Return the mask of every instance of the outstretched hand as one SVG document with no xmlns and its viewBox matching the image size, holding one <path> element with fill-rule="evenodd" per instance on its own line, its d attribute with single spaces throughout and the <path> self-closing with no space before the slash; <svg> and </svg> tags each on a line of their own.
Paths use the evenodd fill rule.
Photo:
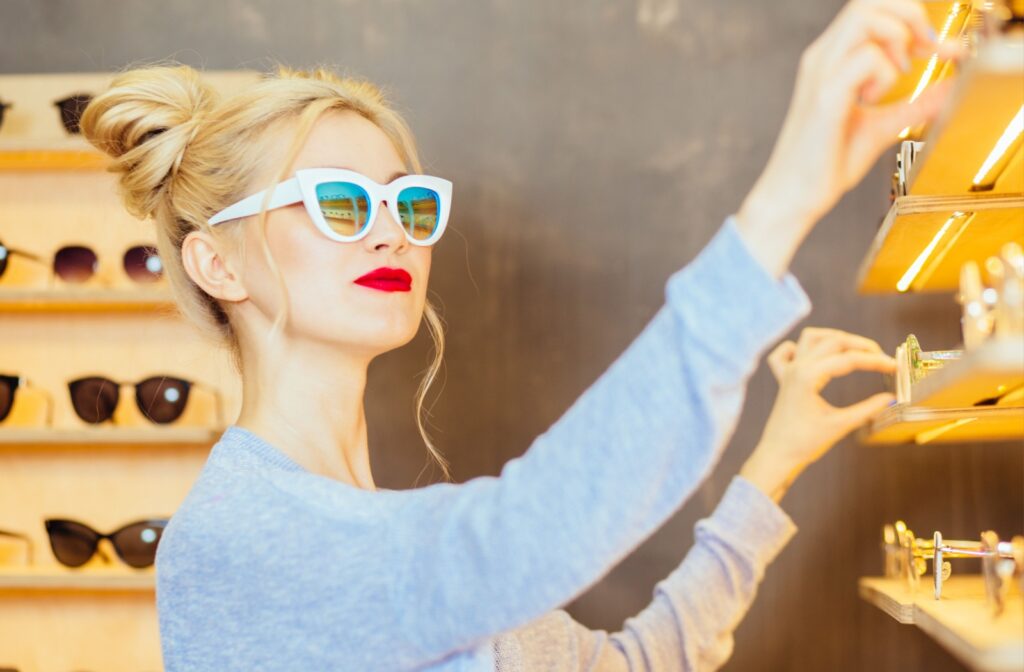
<svg viewBox="0 0 1024 672">
<path fill-rule="evenodd" d="M 805 468 L 826 453 L 835 443 L 889 405 L 896 398 L 890 393 L 879 393 L 847 407 L 835 407 L 820 395 L 829 381 L 856 371 L 892 372 L 896 367 L 895 359 L 883 353 L 876 341 L 835 329 L 805 328 L 797 342 L 783 341 L 768 357 L 768 364 L 781 387 L 759 444 L 739 473 L 779 502 L 787 488 Z"/>
<path fill-rule="evenodd" d="M 894 144 L 900 131 L 934 119 L 949 93 L 948 81 L 929 87 L 913 101 L 877 104 L 902 73 L 909 70 L 911 57 L 938 53 L 940 58 L 959 58 L 963 52 L 956 42 L 938 44 L 922 4 L 916 0 L 850 0 L 828 27 L 802 54 L 790 107 L 767 166 L 736 215 L 742 231 L 753 249 L 760 250 L 765 266 L 780 276 L 805 236 L 850 188 L 858 184 L 886 148 Z"/>
</svg>

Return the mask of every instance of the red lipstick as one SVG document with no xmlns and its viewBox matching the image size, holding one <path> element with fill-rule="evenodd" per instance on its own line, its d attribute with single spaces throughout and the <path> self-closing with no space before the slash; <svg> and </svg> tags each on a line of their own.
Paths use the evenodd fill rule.
<svg viewBox="0 0 1024 672">
<path fill-rule="evenodd" d="M 353 281 L 357 284 L 374 289 L 389 292 L 407 292 L 411 290 L 412 279 L 410 274 L 402 269 L 396 268 L 380 267 Z"/>
</svg>

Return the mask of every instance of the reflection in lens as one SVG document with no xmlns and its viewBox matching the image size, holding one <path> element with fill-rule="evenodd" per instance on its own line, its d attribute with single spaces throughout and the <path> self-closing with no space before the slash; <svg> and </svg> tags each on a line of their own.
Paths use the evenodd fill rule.
<svg viewBox="0 0 1024 672">
<path fill-rule="evenodd" d="M 146 417 L 158 424 L 165 424 L 177 420 L 182 414 L 186 405 L 190 389 L 190 383 L 184 380 L 162 376 L 155 376 L 140 382 L 136 387 L 136 400 L 140 409 Z"/>
<path fill-rule="evenodd" d="M 47 519 L 45 523 L 52 550 L 57 560 L 66 566 L 78 567 L 86 563 L 94 555 L 99 539 L 99 535 L 88 527 L 72 521 Z"/>
<path fill-rule="evenodd" d="M 317 185 L 316 194 L 320 209 L 328 225 L 334 232 L 344 236 L 354 236 L 362 232 L 369 220 L 369 196 L 363 188 L 350 182 L 331 182 Z"/>
<path fill-rule="evenodd" d="M 400 192 L 397 201 L 397 205 L 403 227 L 415 240 L 425 240 L 431 237 L 437 228 L 439 212 L 439 195 L 431 189 L 420 187 L 409 187 Z"/>
<path fill-rule="evenodd" d="M 148 246 L 135 246 L 126 251 L 123 260 L 126 273 L 134 282 L 147 283 L 159 281 L 162 277 L 163 273 L 162 263 L 155 248 Z"/>
<path fill-rule="evenodd" d="M 97 256 L 91 249 L 81 246 L 66 246 L 57 251 L 54 260 L 54 271 L 64 282 L 79 283 L 87 281 L 96 273 L 98 262 Z"/>
<path fill-rule="evenodd" d="M 113 534 L 111 540 L 120 556 L 128 565 L 137 568 L 148 567 L 154 563 L 156 551 L 166 522 L 165 520 L 154 520 L 134 523 L 124 527 Z"/>
</svg>

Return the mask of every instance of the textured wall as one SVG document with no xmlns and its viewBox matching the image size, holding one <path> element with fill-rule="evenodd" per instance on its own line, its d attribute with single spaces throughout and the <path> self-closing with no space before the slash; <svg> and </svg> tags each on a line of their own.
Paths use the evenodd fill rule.
<svg viewBox="0 0 1024 672">
<path fill-rule="evenodd" d="M 432 287 L 444 305 L 450 333 L 445 386 L 434 410 L 435 437 L 453 461 L 458 479 L 497 473 L 504 461 L 521 453 L 621 351 L 660 305 L 665 278 L 693 257 L 740 201 L 766 160 L 787 105 L 799 53 L 831 19 L 841 2 L 640 0 L 562 3 L 533 0 L 250 1 L 145 3 L 12 0 L 0 4 L 0 70 L 10 73 L 115 70 L 131 62 L 169 57 L 207 68 L 265 67 L 274 59 L 293 65 L 330 64 L 386 85 L 419 137 L 427 169 L 452 178 L 457 187 L 451 233 L 435 253 Z M 924 535 L 939 527 L 948 538 L 974 538 L 982 527 L 994 527 L 1003 535 L 1021 531 L 1023 463 L 1020 445 L 867 448 L 847 440 L 803 476 L 783 502 L 801 530 L 770 570 L 757 601 L 739 630 L 731 670 L 957 669 L 955 662 L 915 629 L 900 625 L 857 598 L 856 577 L 880 571 L 879 530 L 883 522 L 902 516 Z M 853 292 L 853 276 L 886 207 L 888 160 L 817 227 L 793 266 L 816 306 L 809 323 L 853 330 L 878 339 L 890 350 L 912 330 L 930 350 L 956 345 L 958 311 L 949 296 L 864 298 Z M 775 392 L 774 382 L 763 367 L 753 381 L 740 427 L 714 476 L 666 527 L 571 607 L 578 619 L 593 627 L 613 629 L 648 602 L 653 584 L 677 564 L 692 541 L 692 523 L 709 512 L 757 439 Z M 428 345 L 423 333 L 412 346 L 379 359 L 372 367 L 368 404 L 375 474 L 384 487 L 410 485 L 424 462 L 412 415 L 413 376 L 427 365 Z M 877 378 L 859 374 L 829 389 L 832 400 L 848 404 L 877 389 Z"/>
</svg>

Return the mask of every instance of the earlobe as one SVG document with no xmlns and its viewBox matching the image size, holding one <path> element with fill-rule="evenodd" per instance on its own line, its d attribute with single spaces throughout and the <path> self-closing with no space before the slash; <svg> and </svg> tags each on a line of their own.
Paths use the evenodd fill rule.
<svg viewBox="0 0 1024 672">
<path fill-rule="evenodd" d="M 234 272 L 225 256 L 218 249 L 217 242 L 207 232 L 193 231 L 188 234 L 182 244 L 182 260 L 185 271 L 196 284 L 212 297 L 220 300 L 236 302 L 249 298 L 245 289 L 238 274 Z"/>
</svg>

